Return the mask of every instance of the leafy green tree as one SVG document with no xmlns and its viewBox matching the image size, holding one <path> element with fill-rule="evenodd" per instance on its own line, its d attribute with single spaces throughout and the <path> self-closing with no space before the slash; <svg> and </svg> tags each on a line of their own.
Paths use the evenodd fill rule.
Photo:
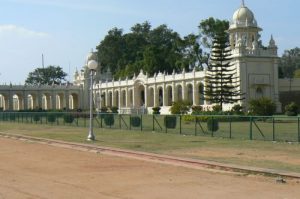
<svg viewBox="0 0 300 199">
<path fill-rule="evenodd" d="M 213 47 L 211 53 L 209 68 L 208 73 L 205 79 L 207 86 L 204 92 L 207 100 L 211 101 L 212 103 L 216 103 L 220 105 L 222 110 L 224 103 L 235 103 L 243 99 L 241 96 L 242 94 L 239 89 L 239 81 L 237 77 L 235 77 L 236 70 L 231 62 L 232 59 L 229 47 L 228 36 L 224 33 L 217 35 L 214 39 L 213 43 Z"/>
<path fill-rule="evenodd" d="M 203 70 L 208 64 L 209 53 L 203 51 L 202 47 L 201 49 L 200 37 L 199 35 L 191 34 L 187 35 L 189 36 L 184 37 L 184 38 L 181 45 L 181 49 L 183 58 L 182 61 L 181 68 L 185 68 L 187 70 L 194 68 L 197 70 Z"/>
<path fill-rule="evenodd" d="M 294 78 L 300 78 L 300 69 L 296 69 L 294 72 Z"/>
<path fill-rule="evenodd" d="M 204 45 L 208 48 L 210 48 L 212 47 L 213 39 L 218 35 L 222 34 L 227 30 L 229 29 L 229 21 L 225 20 L 216 19 L 212 17 L 209 18 L 201 21 L 199 27 L 198 25 L 200 32 L 200 36 L 202 37 L 202 41 Z"/>
<path fill-rule="evenodd" d="M 298 77 L 298 74 L 294 74 L 297 69 L 300 69 L 300 48 L 296 47 L 296 48 L 288 50 L 285 50 L 284 53 L 281 58 L 279 64 L 279 72 L 281 72 L 282 73 L 280 77 L 281 78 L 288 78 L 290 83 L 289 87 L 290 93 L 291 91 L 292 81 L 294 77 Z"/>
<path fill-rule="evenodd" d="M 53 84 L 58 85 L 66 81 L 67 72 L 66 74 L 61 67 L 57 66 L 49 66 L 45 68 L 37 68 L 32 72 L 30 72 L 26 80 L 25 79 L 25 84 L 32 85 L 51 85 Z"/>
<path fill-rule="evenodd" d="M 109 67 L 110 69 L 113 74 L 117 71 L 121 69 L 123 65 L 121 57 L 122 58 L 123 57 L 125 50 L 125 41 L 123 35 L 123 29 L 113 28 L 114 29 L 110 30 L 106 36 L 96 48 L 98 57 L 101 62 L 101 67 L 102 65 L 101 71 L 106 71 Z"/>
<path fill-rule="evenodd" d="M 296 47 L 296 48 L 288 50 L 285 50 L 280 60 L 279 66 L 282 70 L 283 74 L 284 77 L 292 79 L 294 76 L 294 74 L 295 70 L 300 69 L 300 48 Z"/>
</svg>

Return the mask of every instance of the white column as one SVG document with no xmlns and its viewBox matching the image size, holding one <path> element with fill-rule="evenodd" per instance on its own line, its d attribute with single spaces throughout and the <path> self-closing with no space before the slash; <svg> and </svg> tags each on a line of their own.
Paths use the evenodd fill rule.
<svg viewBox="0 0 300 199">
<path fill-rule="evenodd" d="M 177 98 L 175 86 L 175 82 L 173 82 L 172 85 L 172 102 L 178 101 L 177 100 Z"/>
<path fill-rule="evenodd" d="M 128 87 L 126 87 L 125 94 L 125 107 L 128 108 L 129 107 L 129 103 L 128 92 Z"/>
<path fill-rule="evenodd" d="M 136 108 L 134 107 L 136 107 L 135 98 L 135 89 L 133 85 L 132 90 L 132 97 L 131 95 L 132 99 L 132 107 Z"/>
<path fill-rule="evenodd" d="M 105 89 L 105 106 L 108 107 L 108 100 L 109 102 L 108 95 L 108 89 Z"/>
<path fill-rule="evenodd" d="M 159 105 L 159 98 L 158 93 L 159 95 L 157 88 L 156 83 L 154 86 L 154 107 L 158 107 Z"/>
<path fill-rule="evenodd" d="M 144 90 L 145 98 L 145 106 L 147 109 L 148 105 L 148 85 L 145 85 L 145 92 Z"/>
<path fill-rule="evenodd" d="M 111 97 L 112 95 L 111 104 L 112 107 L 116 106 L 115 92 L 113 88 L 111 93 L 112 93 Z"/>
<path fill-rule="evenodd" d="M 122 96 L 121 88 L 119 88 L 118 93 L 119 93 L 118 98 L 118 104 L 119 110 L 121 107 L 121 103 L 122 105 L 121 100 L 121 94 Z"/>
<path fill-rule="evenodd" d="M 195 106 L 199 104 L 198 102 L 197 104 L 198 96 L 197 98 L 198 94 L 197 96 L 198 92 L 197 90 L 199 90 L 195 87 L 197 87 L 195 81 L 193 81 L 193 92 L 192 90 L 193 94 L 193 105 Z"/>
<path fill-rule="evenodd" d="M 185 81 L 182 81 L 182 98 L 183 102 L 185 100 L 187 100 L 187 90 L 186 86 Z"/>
</svg>

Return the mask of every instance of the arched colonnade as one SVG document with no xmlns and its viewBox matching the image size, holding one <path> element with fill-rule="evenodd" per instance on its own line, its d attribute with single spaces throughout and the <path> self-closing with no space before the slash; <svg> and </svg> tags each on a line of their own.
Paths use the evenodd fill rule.
<svg viewBox="0 0 300 199">
<path fill-rule="evenodd" d="M 0 109 L 7 111 L 31 110 L 36 109 L 50 110 L 77 109 L 81 107 L 80 100 L 81 96 L 80 95 L 80 91 L 79 87 L 75 87 L 71 89 L 66 88 L 66 86 L 48 87 L 49 86 L 39 87 L 30 86 L 32 87 L 20 86 L 0 86 Z"/>
<path fill-rule="evenodd" d="M 141 72 L 138 77 L 136 77 L 130 80 L 106 82 L 95 85 L 94 89 L 95 95 L 95 102 L 98 109 L 104 106 L 109 107 L 118 107 L 120 110 L 128 108 L 132 108 L 137 109 L 142 107 L 146 108 L 159 107 L 171 107 L 172 102 L 181 101 L 187 101 L 194 105 L 206 105 L 207 103 L 204 99 L 203 92 L 205 88 L 204 77 L 204 71 L 197 72 L 193 71 L 192 73 L 172 75 L 159 74 L 154 77 L 149 78 Z"/>
</svg>

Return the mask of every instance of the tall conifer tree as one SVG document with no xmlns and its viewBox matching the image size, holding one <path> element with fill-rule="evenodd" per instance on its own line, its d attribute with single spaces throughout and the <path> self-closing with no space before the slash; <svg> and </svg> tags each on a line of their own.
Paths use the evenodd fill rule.
<svg viewBox="0 0 300 199">
<path fill-rule="evenodd" d="M 225 32 L 222 34 L 217 34 L 213 40 L 213 44 L 209 64 L 208 72 L 205 78 L 206 84 L 206 88 L 204 92 L 205 99 L 213 103 L 219 104 L 223 109 L 223 104 L 234 103 L 238 102 L 243 99 L 242 94 L 240 90 L 240 84 L 239 79 L 237 74 L 236 76 L 236 69 L 232 63 L 231 51 L 229 45 L 228 37 Z"/>
</svg>

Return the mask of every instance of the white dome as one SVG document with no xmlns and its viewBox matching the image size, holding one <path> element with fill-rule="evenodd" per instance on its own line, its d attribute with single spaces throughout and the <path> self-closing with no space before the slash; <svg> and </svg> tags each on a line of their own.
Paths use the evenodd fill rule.
<svg viewBox="0 0 300 199">
<path fill-rule="evenodd" d="M 243 5 L 237 10 L 236 10 L 233 16 L 233 23 L 240 24 L 238 23 L 243 23 L 256 24 L 256 22 L 253 12 L 245 6 Z"/>
<path fill-rule="evenodd" d="M 89 60 L 97 60 L 97 56 L 96 53 L 92 52 L 90 52 L 87 56 L 86 61 L 87 59 L 87 63 Z"/>
</svg>

